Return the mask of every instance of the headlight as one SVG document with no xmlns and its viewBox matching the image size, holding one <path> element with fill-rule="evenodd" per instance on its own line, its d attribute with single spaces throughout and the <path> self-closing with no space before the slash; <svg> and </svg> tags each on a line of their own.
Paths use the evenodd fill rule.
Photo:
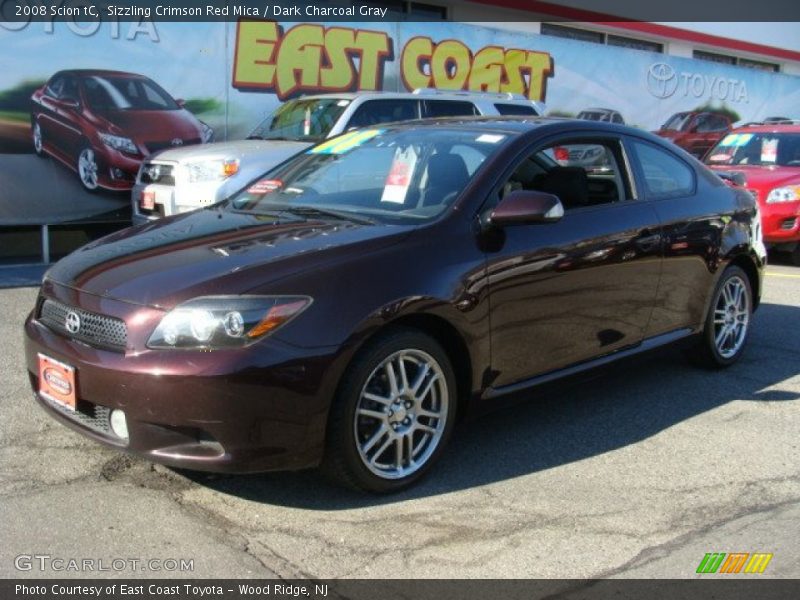
<svg viewBox="0 0 800 600">
<path fill-rule="evenodd" d="M 99 137 L 104 144 L 114 149 L 134 154 L 138 153 L 138 149 L 130 138 L 123 137 L 104 133 L 99 133 Z"/>
<path fill-rule="evenodd" d="M 186 163 L 184 166 L 188 182 L 193 183 L 220 181 L 225 179 L 237 173 L 239 169 L 239 161 L 236 159 L 216 159 L 198 162 Z"/>
<path fill-rule="evenodd" d="M 164 316 L 148 341 L 148 347 L 162 349 L 209 349 L 247 346 L 280 328 L 308 307 L 312 302 L 311 298 L 302 296 L 209 296 L 194 299 L 178 306 Z"/>
<path fill-rule="evenodd" d="M 766 203 L 774 203 L 791 202 L 800 200 L 800 185 L 792 185 L 773 189 L 766 198 Z"/>
<path fill-rule="evenodd" d="M 208 143 L 212 141 L 214 136 L 214 132 L 212 128 L 204 122 L 200 121 L 201 129 L 201 139 L 202 143 Z"/>
</svg>

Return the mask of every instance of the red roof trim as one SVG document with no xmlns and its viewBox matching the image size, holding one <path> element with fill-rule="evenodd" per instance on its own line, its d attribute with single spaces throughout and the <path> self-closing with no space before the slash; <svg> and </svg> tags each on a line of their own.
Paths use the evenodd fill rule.
<svg viewBox="0 0 800 600">
<path fill-rule="evenodd" d="M 599 24 L 638 33 L 700 44 L 733 51 L 772 57 L 773 58 L 800 62 L 800 52 L 749 42 L 742 41 L 680 28 L 635 20 L 599 12 L 558 5 L 538 0 L 470 0 L 473 2 L 551 16 L 561 20 Z"/>
</svg>

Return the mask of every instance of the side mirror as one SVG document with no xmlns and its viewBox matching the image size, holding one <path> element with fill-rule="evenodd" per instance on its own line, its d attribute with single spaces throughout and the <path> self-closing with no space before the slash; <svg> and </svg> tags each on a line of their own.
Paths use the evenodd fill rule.
<svg viewBox="0 0 800 600">
<path fill-rule="evenodd" d="M 564 208 L 558 197 L 554 195 L 537 191 L 516 190 L 509 193 L 502 199 L 492 212 L 489 218 L 490 223 L 496 226 L 501 227 L 518 224 L 548 223 L 558 221 L 564 214 Z"/>
<path fill-rule="evenodd" d="M 185 108 L 185 104 L 186 104 L 185 100 L 181 98 L 175 100 L 176 104 L 181 108 Z"/>
</svg>

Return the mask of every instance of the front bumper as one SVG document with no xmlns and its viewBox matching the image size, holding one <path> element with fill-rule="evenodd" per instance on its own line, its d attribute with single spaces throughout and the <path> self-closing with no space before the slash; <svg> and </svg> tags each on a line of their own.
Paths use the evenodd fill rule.
<svg viewBox="0 0 800 600">
<path fill-rule="evenodd" d="M 244 349 L 209 352 L 174 351 L 162 352 L 148 350 L 119 352 L 99 349 L 71 339 L 46 327 L 35 318 L 35 310 L 25 323 L 25 351 L 30 380 L 37 401 L 54 418 L 86 436 L 104 444 L 142 456 L 148 460 L 182 468 L 219 472 L 259 472 L 283 469 L 300 469 L 318 464 L 322 454 L 327 413 L 335 379 L 328 357 L 305 351 L 269 339 Z M 75 367 L 78 398 L 77 413 L 60 407 L 38 393 L 38 353 Z M 103 421 L 114 408 L 126 413 L 129 439 L 118 438 Z M 131 313 L 131 304 L 96 298 L 108 314 Z M 156 311 L 139 306 L 138 316 Z M 96 310 L 89 302 L 81 302 L 81 309 Z"/>
<path fill-rule="evenodd" d="M 780 244 L 800 241 L 800 201 L 782 203 L 762 204 L 761 209 L 763 234 L 765 242 L 772 244 Z"/>
</svg>

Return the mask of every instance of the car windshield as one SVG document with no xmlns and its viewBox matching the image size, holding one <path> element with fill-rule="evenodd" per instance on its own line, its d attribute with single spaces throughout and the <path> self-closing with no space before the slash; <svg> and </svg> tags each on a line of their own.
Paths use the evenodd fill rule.
<svg viewBox="0 0 800 600">
<path fill-rule="evenodd" d="M 609 114 L 604 112 L 592 111 L 582 111 L 578 116 L 579 119 L 599 121 L 609 121 Z"/>
<path fill-rule="evenodd" d="M 224 206 L 226 210 L 271 214 L 280 213 L 347 218 L 386 222 L 419 222 L 432 219 L 447 209 L 466 186 L 485 159 L 506 143 L 510 136 L 502 133 L 439 127 L 434 128 L 360 129 L 331 139 L 310 149 L 267 173 L 227 200 Z"/>
<path fill-rule="evenodd" d="M 679 131 L 683 129 L 686 125 L 691 117 L 691 113 L 677 113 L 669 118 L 663 126 L 662 128 L 666 130 L 674 130 Z"/>
<path fill-rule="evenodd" d="M 173 98 L 153 81 L 137 77 L 105 76 L 92 76 L 84 78 L 84 90 L 87 102 L 91 109 L 99 112 L 115 110 L 176 110 L 180 108 Z"/>
<path fill-rule="evenodd" d="M 296 100 L 284 103 L 256 127 L 250 135 L 250 139 L 286 139 L 299 141 L 316 142 L 321 141 L 326 138 L 342 113 L 351 101 L 346 99 L 328 98 L 324 99 Z"/>
<path fill-rule="evenodd" d="M 708 165 L 726 165 L 789 166 L 800 167 L 800 133 L 766 133 L 733 133 L 726 136 L 709 152 L 705 161 Z"/>
</svg>

